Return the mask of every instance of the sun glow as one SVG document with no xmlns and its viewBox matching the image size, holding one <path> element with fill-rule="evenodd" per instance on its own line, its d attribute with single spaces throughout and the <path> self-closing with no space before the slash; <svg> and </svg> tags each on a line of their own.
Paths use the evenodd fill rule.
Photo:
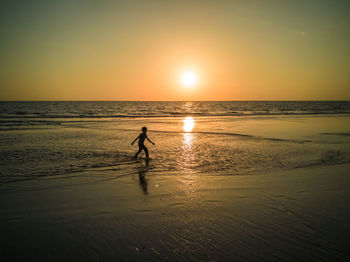
<svg viewBox="0 0 350 262">
<path fill-rule="evenodd" d="M 190 71 L 188 71 L 184 72 L 181 76 L 181 83 L 186 87 L 190 87 L 194 86 L 197 82 L 197 76 L 194 72 Z"/>
</svg>

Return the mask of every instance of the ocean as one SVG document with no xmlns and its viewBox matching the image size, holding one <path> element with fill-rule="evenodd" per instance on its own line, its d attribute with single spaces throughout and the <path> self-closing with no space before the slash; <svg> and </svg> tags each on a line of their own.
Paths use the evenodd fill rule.
<svg viewBox="0 0 350 262">
<path fill-rule="evenodd" d="M 0 252 L 6 261 L 265 261 L 349 261 L 350 254 L 347 245 L 350 214 L 347 202 L 350 196 L 349 186 L 350 140 L 350 102 L 0 102 L 0 109 Z M 148 129 L 147 135 L 156 145 L 146 142 L 151 159 L 147 161 L 143 151 L 140 158 L 134 159 L 139 144 L 130 145 L 145 125 Z"/>
<path fill-rule="evenodd" d="M 10 189 L 18 181 L 53 179 L 66 179 L 68 184 L 97 182 L 145 172 L 155 176 L 160 173 L 175 176 L 208 174 L 213 176 L 258 175 L 311 166 L 334 165 L 350 163 L 350 101 L 296 102 L 270 101 L 266 102 L 248 101 L 234 102 L 0 102 L 0 186 Z M 144 159 L 133 159 L 138 143 L 131 147 L 131 142 L 138 136 L 143 126 L 148 128 L 148 136 L 156 145 L 146 144 L 150 152 L 151 160 L 145 163 Z M 84 171 L 95 171 L 89 175 Z"/>
</svg>

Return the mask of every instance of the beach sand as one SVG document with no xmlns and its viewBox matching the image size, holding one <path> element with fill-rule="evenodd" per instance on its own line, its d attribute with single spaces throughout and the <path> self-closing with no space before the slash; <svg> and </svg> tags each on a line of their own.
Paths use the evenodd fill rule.
<svg viewBox="0 0 350 262">
<path fill-rule="evenodd" d="M 350 252 L 348 248 L 350 212 L 348 201 L 350 197 L 349 164 L 302 168 L 274 173 L 239 176 L 214 176 L 207 174 L 200 175 L 180 172 L 176 176 L 166 174 L 148 172 L 146 164 L 141 162 L 138 175 L 119 175 L 118 171 L 106 170 L 108 179 L 95 183 L 78 179 L 73 183 L 71 178 L 59 177 L 15 183 L 15 187 L 10 183 L 3 186 L 0 193 L 1 209 L 1 241 L 0 248 L 3 261 L 350 261 Z M 93 171 L 86 171 L 87 177 L 94 176 Z"/>
</svg>

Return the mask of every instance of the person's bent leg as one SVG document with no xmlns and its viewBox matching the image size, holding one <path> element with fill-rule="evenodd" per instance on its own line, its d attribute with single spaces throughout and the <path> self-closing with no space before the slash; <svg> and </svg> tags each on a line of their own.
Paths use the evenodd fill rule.
<svg viewBox="0 0 350 262">
<path fill-rule="evenodd" d="M 142 147 L 139 147 L 139 149 L 135 155 L 134 158 L 137 158 L 138 154 L 142 151 Z"/>
<path fill-rule="evenodd" d="M 147 147 L 143 146 L 143 150 L 144 150 L 147 158 L 149 158 L 149 155 Z"/>
</svg>

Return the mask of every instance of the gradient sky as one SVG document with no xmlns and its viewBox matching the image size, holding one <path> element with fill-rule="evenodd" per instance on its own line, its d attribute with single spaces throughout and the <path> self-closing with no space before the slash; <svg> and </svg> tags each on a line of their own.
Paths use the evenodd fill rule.
<svg viewBox="0 0 350 262">
<path fill-rule="evenodd" d="M 0 100 L 350 100 L 350 1 L 327 0 L 269 0 L 193 1 L 189 0 L 155 1 L 142 0 L 110 1 L 62 1 L 10 1 L 1 4 L 0 19 L 1 36 L 0 47 L 0 91 Z M 199 81 L 195 87 L 188 89 L 182 86 L 179 79 L 182 72 L 188 68 L 196 72 Z"/>
</svg>

